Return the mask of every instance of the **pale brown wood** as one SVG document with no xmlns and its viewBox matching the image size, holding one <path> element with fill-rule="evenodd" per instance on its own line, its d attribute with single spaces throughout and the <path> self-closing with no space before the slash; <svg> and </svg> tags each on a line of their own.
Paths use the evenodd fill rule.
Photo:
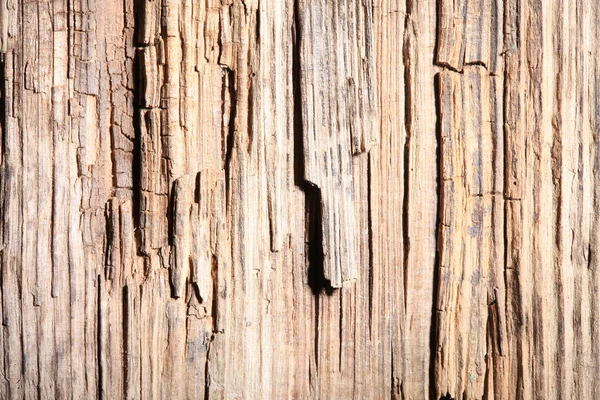
<svg viewBox="0 0 600 400">
<path fill-rule="evenodd" d="M 587 0 L 272 0 L 1 0 L 0 9 L 0 399 L 201 399 L 383 399 L 595 399 L 600 397 L 600 305 L 598 263 L 600 251 L 599 62 L 600 6 Z"/>
</svg>

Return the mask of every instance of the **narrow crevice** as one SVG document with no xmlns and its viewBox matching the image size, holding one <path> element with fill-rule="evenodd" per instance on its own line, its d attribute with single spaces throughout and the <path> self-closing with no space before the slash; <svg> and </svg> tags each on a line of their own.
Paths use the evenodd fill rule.
<svg viewBox="0 0 600 400">
<path fill-rule="evenodd" d="M 169 193 L 169 200 L 167 206 L 167 216 L 168 216 L 167 220 L 168 228 L 167 226 L 168 232 L 168 242 L 169 246 L 174 247 L 175 231 L 175 208 L 176 194 L 175 187 L 178 183 L 175 181 L 173 181 L 170 188 Z"/>
<path fill-rule="evenodd" d="M 292 61 L 292 79 L 293 101 L 293 143 L 294 147 L 293 160 L 294 184 L 304 190 L 306 186 L 305 176 L 303 131 L 301 90 L 300 85 L 301 80 L 300 71 L 300 56 L 299 52 L 301 36 L 300 24 L 298 18 L 298 2 L 296 0 L 293 26 L 292 31 L 293 42 Z"/>
<path fill-rule="evenodd" d="M 122 345 L 123 351 L 121 355 L 122 359 L 122 367 L 123 379 L 125 383 L 123 386 L 123 395 L 125 399 L 135 397 L 135 393 L 128 393 L 132 386 L 129 380 L 128 374 L 129 370 L 128 356 L 130 351 L 128 342 L 131 334 L 129 327 L 130 314 L 129 305 L 129 298 L 130 296 L 129 287 L 127 284 L 122 287 L 122 327 L 123 331 L 122 340 Z"/>
<path fill-rule="evenodd" d="M 342 374 L 343 362 L 343 306 L 343 295 L 341 290 L 338 292 L 340 301 L 339 306 L 339 324 L 338 328 L 339 342 L 339 348 L 338 367 L 338 371 Z"/>
<path fill-rule="evenodd" d="M 192 260 L 189 260 L 189 269 L 191 278 L 186 279 L 186 291 L 189 286 L 189 292 L 187 290 L 186 293 L 187 295 L 189 293 L 189 298 L 194 297 L 197 299 L 199 304 L 204 304 L 205 300 L 202 296 L 200 292 L 200 288 L 197 282 L 197 278 L 194 277 L 193 269 Z"/>
<path fill-rule="evenodd" d="M 134 79 L 133 88 L 134 97 L 133 102 L 134 106 L 133 123 L 134 134 L 132 160 L 132 180 L 133 184 L 132 197 L 132 201 L 133 205 L 132 210 L 134 225 L 134 237 L 136 242 L 137 254 L 143 255 L 143 239 L 141 225 L 142 203 L 142 186 L 141 182 L 142 168 L 142 124 L 145 122 L 142 118 L 142 94 L 143 88 L 140 82 L 146 82 L 145 78 L 142 74 L 141 61 L 141 50 L 136 50 L 135 56 L 133 62 L 133 75 L 138 79 Z"/>
<path fill-rule="evenodd" d="M 134 46 L 139 47 L 144 47 L 148 45 L 143 42 L 143 35 L 145 24 L 146 7 L 153 4 L 143 0 L 134 0 L 133 10 L 134 12 L 134 33 L 133 38 Z"/>
<path fill-rule="evenodd" d="M 504 70 L 504 78 L 502 94 L 502 107 L 501 116 L 503 123 L 502 131 L 503 151 L 502 157 L 503 163 L 502 179 L 503 203 L 504 208 L 503 211 L 503 250 L 502 248 L 504 258 L 503 263 L 503 271 L 504 288 L 506 288 L 506 293 L 503 306 L 504 306 L 505 323 L 508 331 L 510 322 L 508 317 L 510 297 L 511 290 L 509 290 L 509 285 L 507 273 L 510 261 L 509 260 L 512 256 L 509 252 L 509 243 L 508 218 L 508 205 L 511 200 L 509 197 L 510 193 L 507 188 L 511 183 L 507 183 L 507 172 L 509 169 L 509 164 L 512 159 L 511 154 L 509 154 L 510 148 L 508 139 L 510 134 L 510 127 L 507 121 L 508 110 L 509 108 L 507 100 L 510 92 L 510 81 L 505 77 L 511 72 L 507 69 Z M 509 38 L 505 33 L 504 42 L 505 52 Z M 508 20 L 508 7 L 505 7 L 504 21 Z M 511 184 L 517 185 L 514 180 Z M 504 28 L 506 29 L 507 25 L 506 22 Z M 509 176 L 508 180 L 512 180 Z"/>
<path fill-rule="evenodd" d="M 111 175 L 112 190 L 113 196 L 117 191 L 119 189 L 117 165 L 116 153 L 117 149 L 117 133 L 115 128 L 115 124 L 114 105 L 110 107 L 110 129 L 109 127 L 110 147 L 111 148 L 110 155 Z M 114 104 L 112 96 L 113 90 L 111 85 L 110 91 L 111 95 L 110 103 Z"/>
<path fill-rule="evenodd" d="M 408 31 L 413 28 L 410 22 L 410 17 L 412 10 L 412 0 L 406 0 L 406 13 L 404 31 L 403 56 L 404 72 L 405 117 L 404 121 L 405 139 L 403 157 L 404 184 L 402 206 L 403 266 L 403 287 L 404 311 L 406 312 L 408 301 L 408 281 L 409 259 L 410 246 L 409 225 L 410 191 L 410 151 L 412 127 L 412 79 L 410 68 L 410 59 L 411 35 Z"/>
<path fill-rule="evenodd" d="M 300 47 L 302 38 L 299 17 L 299 2 L 295 1 L 294 8 L 292 70 L 294 126 L 294 182 L 305 194 L 305 213 L 307 221 L 308 237 L 308 284 L 315 296 L 325 291 L 327 295 L 333 295 L 333 290 L 330 283 L 324 276 L 324 262 L 322 228 L 322 203 L 321 190 L 316 186 L 305 180 L 304 149 L 303 132 L 302 109 L 300 51 Z"/>
<path fill-rule="evenodd" d="M 254 110 L 257 105 L 255 104 L 255 100 L 257 89 L 255 82 L 255 73 L 251 72 L 248 77 L 248 82 L 247 80 L 248 88 L 248 111 L 246 116 L 247 120 L 248 143 L 246 147 L 247 154 L 250 154 L 256 139 L 254 134 L 255 128 L 255 123 Z M 231 121 L 235 123 L 235 119 Z M 233 102 L 232 107 L 233 109 Z"/>
<path fill-rule="evenodd" d="M 390 399 L 395 400 L 397 399 L 396 388 L 395 389 L 394 369 L 394 356 L 393 345 L 391 345 L 390 348 Z"/>
<path fill-rule="evenodd" d="M 7 128 L 6 102 L 9 101 L 6 94 L 6 74 L 5 70 L 6 66 L 6 62 L 5 60 L 6 54 L 0 52 L 0 132 L 1 138 L 0 159 L 0 163 L 4 164 L 5 153 L 7 150 L 6 142 Z"/>
<path fill-rule="evenodd" d="M 261 17 L 260 19 L 261 14 L 258 9 L 261 7 L 257 7 L 257 9 L 255 13 L 256 18 L 255 31 L 255 37 L 256 43 L 261 43 L 260 39 L 261 39 L 260 33 Z M 268 26 L 268 23 L 264 25 Z"/>
<path fill-rule="evenodd" d="M 489 70 L 485 62 L 481 61 L 468 61 L 470 62 L 466 62 L 462 65 L 465 67 L 467 67 L 472 66 L 470 67 L 478 66 L 483 68 L 489 73 L 487 74 L 493 75 Z M 464 71 L 458 71 L 462 73 Z"/>
<path fill-rule="evenodd" d="M 193 203 L 200 205 L 201 197 L 201 172 L 197 172 L 194 178 Z"/>
<path fill-rule="evenodd" d="M 102 277 L 99 273 L 97 276 L 97 324 L 96 328 L 97 344 L 96 354 L 97 362 L 98 385 L 97 392 L 98 396 L 98 400 L 101 400 L 103 397 L 103 387 L 104 381 L 102 361 L 102 347 L 103 343 L 102 338 L 102 325 L 103 321 L 102 314 Z"/>
<path fill-rule="evenodd" d="M 218 291 L 218 259 L 214 254 L 211 258 L 211 275 L 213 290 L 212 295 L 212 299 L 211 316 L 213 324 L 213 332 L 219 331 L 221 321 L 218 320 L 218 297 L 221 295 Z"/>
<path fill-rule="evenodd" d="M 314 333 L 314 352 L 316 371 L 315 371 L 318 377 L 319 361 L 319 343 L 320 321 L 320 295 L 316 295 L 314 300 L 314 304 L 315 308 L 314 313 L 315 322 Z"/>
<path fill-rule="evenodd" d="M 234 143 L 235 131 L 235 123 L 237 115 L 237 103 L 235 83 L 235 72 L 227 67 L 223 67 L 223 71 L 224 75 L 223 82 L 222 104 L 224 105 L 226 96 L 229 96 L 230 107 L 229 114 L 229 119 L 227 129 L 227 133 L 225 141 L 225 150 L 224 165 L 226 192 L 228 198 L 231 193 L 231 167 Z"/>
<path fill-rule="evenodd" d="M 436 148 L 436 170 L 438 173 L 436 190 L 438 201 L 438 207 L 436 213 L 436 221 L 435 225 L 437 230 L 436 241 L 436 250 L 434 260 L 433 293 L 431 313 L 430 336 L 430 358 L 429 362 L 430 398 L 434 398 L 436 385 L 435 374 L 435 363 L 437 355 L 437 309 L 440 280 L 440 265 L 441 261 L 440 254 L 440 241 L 442 233 L 440 228 L 441 224 L 441 215 L 443 211 L 443 183 L 442 179 L 443 175 L 442 170 L 442 157 L 441 136 L 442 138 L 441 127 L 440 80 L 440 75 L 438 72 L 434 77 L 433 85 L 434 85 L 436 117 L 436 138 L 438 142 Z"/>
<path fill-rule="evenodd" d="M 442 1 L 437 1 L 435 12 L 435 27 L 434 36 L 433 55 L 432 64 L 440 66 L 439 57 L 439 50 L 440 44 L 439 44 L 441 21 L 442 20 L 441 15 Z M 406 0 L 406 15 L 409 16 L 409 6 L 412 12 L 412 2 L 417 0 Z M 406 33 L 406 26 L 405 31 Z M 406 60 L 406 58 L 403 59 Z"/>
<path fill-rule="evenodd" d="M 204 400 L 210 400 L 210 372 L 209 374 L 210 369 L 211 345 L 214 338 L 214 332 L 208 338 L 205 334 L 205 340 L 208 340 L 208 343 L 206 345 L 206 356 L 204 368 Z"/>
<path fill-rule="evenodd" d="M 374 268 L 373 257 L 374 246 L 373 239 L 373 228 L 372 205 L 372 189 L 371 184 L 372 176 L 371 165 L 372 161 L 371 154 L 368 152 L 367 165 L 367 193 L 368 215 L 368 253 L 369 257 L 368 264 L 368 304 L 369 326 L 369 338 L 373 337 L 372 336 L 373 304 L 373 295 L 374 273 L 373 266 Z"/>
<path fill-rule="evenodd" d="M 69 18 L 66 18 L 67 38 L 67 44 L 66 55 L 68 62 L 66 63 L 66 67 L 67 77 L 70 78 L 74 77 L 75 73 L 76 72 L 71 69 L 76 65 L 70 61 L 73 55 L 72 52 L 74 48 L 74 34 L 72 25 L 74 21 L 73 17 L 75 13 L 73 9 L 73 1 L 66 1 L 66 14 Z M 21 21 L 24 21 L 24 11 L 22 6 L 21 9 Z M 68 83 L 69 89 L 73 88 L 72 87 L 71 83 Z M 25 36 L 21 36 L 22 39 Z M 23 32 L 20 33 L 23 35 Z"/>
<path fill-rule="evenodd" d="M 105 279 L 112 279 L 112 264 L 111 259 L 112 245 L 114 241 L 114 229 L 111 216 L 113 211 L 110 207 L 110 199 L 105 204 L 105 209 L 104 213 L 106 238 L 104 246 L 105 249 L 104 254 L 104 275 Z"/>
<path fill-rule="evenodd" d="M 493 310 L 489 310 L 487 319 L 486 324 L 486 341 L 491 345 L 490 351 L 484 356 L 486 365 L 486 369 L 484 375 L 484 385 L 483 396 L 482 400 L 486 400 L 490 398 L 486 394 L 490 392 L 490 370 L 493 368 L 494 358 L 496 351 L 496 347 L 500 345 L 494 345 L 494 339 L 493 341 L 494 332 L 497 331 L 497 326 L 498 322 Z M 496 303 L 498 299 L 495 297 L 489 305 L 488 303 L 488 308 L 492 308 Z"/>
<path fill-rule="evenodd" d="M 175 186 L 178 182 L 174 180 L 169 191 L 169 199 L 167 207 L 168 243 L 172 250 L 175 248 L 175 219 L 176 221 L 175 210 L 176 193 Z M 176 294 L 177 290 L 174 277 L 175 271 L 175 254 L 173 250 L 169 253 L 167 262 L 168 264 L 168 274 L 169 278 L 168 281 L 170 292 L 172 298 L 178 298 Z M 176 248 L 175 251 L 179 251 Z"/>
<path fill-rule="evenodd" d="M 323 292 L 330 296 L 334 293 L 329 280 L 324 277 L 324 262 L 322 228 L 322 205 L 321 192 L 319 188 L 313 185 L 307 184 L 305 189 L 306 199 L 306 217 L 308 220 L 308 284 L 311 289 L 313 294 L 317 296 Z"/>
<path fill-rule="evenodd" d="M 0 205 L 2 212 L 2 216 L 0 216 L 0 267 L 4 267 L 4 249 L 4 231 L 7 224 L 7 216 L 5 212 L 7 208 L 7 190 L 6 183 L 8 179 L 5 178 L 11 174 L 10 168 L 7 168 L 5 161 L 7 149 L 7 117 L 6 102 L 9 101 L 6 92 L 6 53 L 0 53 L 0 133 L 1 137 L 0 160 Z M 6 313 L 4 309 L 5 302 L 0 300 L 0 312 L 3 317 L 1 322 L 3 326 Z M 0 273 L 0 292 L 4 292 L 4 277 L 5 273 Z M 42 376 L 39 373 L 40 368 L 38 359 L 38 376 Z M 5 362 L 5 360 L 1 360 L 2 364 Z M 38 393 L 40 393 L 40 389 L 38 386 Z M 4 371 L 4 365 L 1 370 Z"/>
<path fill-rule="evenodd" d="M 27 368 L 27 363 L 28 359 L 25 344 L 25 337 L 24 333 L 27 329 L 24 324 L 24 319 L 22 315 L 19 322 L 20 328 L 19 326 L 21 332 L 19 340 L 20 340 L 21 354 L 20 353 L 21 359 L 21 371 L 20 369 L 21 376 L 25 376 Z M 23 298 L 21 298 L 21 302 L 20 306 L 22 311 L 24 305 L 23 302 Z"/>
</svg>

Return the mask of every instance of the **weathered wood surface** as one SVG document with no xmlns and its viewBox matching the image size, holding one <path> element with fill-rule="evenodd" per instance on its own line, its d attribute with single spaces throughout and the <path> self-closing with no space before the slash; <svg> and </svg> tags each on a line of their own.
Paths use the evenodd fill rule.
<svg viewBox="0 0 600 400">
<path fill-rule="evenodd" d="M 313 398 L 600 399 L 600 273 L 600 79 L 600 5 L 587 0 L 272 0 L 0 0 L 0 321 L 0 398 L 254 399 Z"/>
</svg>

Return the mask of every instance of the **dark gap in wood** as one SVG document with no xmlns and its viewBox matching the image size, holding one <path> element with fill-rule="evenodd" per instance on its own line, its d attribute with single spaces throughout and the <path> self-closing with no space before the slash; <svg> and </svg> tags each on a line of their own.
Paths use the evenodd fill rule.
<svg viewBox="0 0 600 400">
<path fill-rule="evenodd" d="M 435 16 L 436 21 L 435 26 L 433 52 L 432 57 L 433 55 L 432 64 L 435 65 L 440 65 L 439 61 L 439 48 L 440 28 L 442 17 L 441 19 L 442 0 L 438 0 L 436 5 Z M 408 22 L 409 10 L 412 11 L 412 5 L 413 0 L 406 0 L 406 10 L 407 20 Z M 406 36 L 407 29 L 408 24 L 407 24 L 404 31 Z M 406 63 L 406 53 L 404 59 Z M 419 1 L 415 0 L 413 1 Z"/>
<path fill-rule="evenodd" d="M 193 202 L 197 204 L 200 204 L 201 196 L 201 172 L 197 172 L 194 181 Z"/>
<path fill-rule="evenodd" d="M 116 147 L 118 133 L 116 132 L 115 125 L 114 104 L 112 104 L 113 100 L 111 92 L 110 99 L 111 106 L 110 109 L 110 120 L 109 118 L 110 125 L 109 129 L 110 145 L 111 150 L 110 155 L 112 178 L 112 190 L 113 196 L 119 187 L 118 184 L 117 174 L 118 176 L 116 155 L 117 145 Z"/>
<path fill-rule="evenodd" d="M 210 398 L 209 390 L 210 384 L 210 377 L 209 372 L 210 364 L 210 360 L 211 344 L 214 339 L 214 333 L 212 333 L 210 339 L 207 344 L 207 349 L 205 361 L 204 372 L 204 400 L 209 400 Z"/>
<path fill-rule="evenodd" d="M 218 258 L 213 254 L 211 258 L 211 276 L 213 289 L 212 293 L 211 304 L 212 331 L 206 347 L 207 347 L 204 369 L 204 400 L 208 400 L 210 398 L 209 391 L 210 385 L 211 349 L 211 345 L 217 333 L 223 333 L 224 330 L 218 330 L 223 321 L 218 321 L 218 297 L 220 294 L 218 291 Z"/>
<path fill-rule="evenodd" d="M 484 381 L 483 400 L 487 400 L 488 398 L 487 394 L 490 390 L 490 370 L 492 370 L 494 366 L 494 360 L 493 358 L 496 354 L 496 347 L 494 344 L 494 331 L 497 331 L 497 327 L 498 321 L 495 317 L 493 308 L 496 303 L 498 299 L 494 298 L 488 306 L 488 315 L 486 323 L 486 341 L 489 346 L 490 344 L 490 351 L 485 355 L 486 367 L 484 377 Z"/>
<path fill-rule="evenodd" d="M 133 45 L 137 47 L 147 46 L 148 45 L 143 43 L 143 28 L 145 24 L 145 8 L 147 4 L 152 4 L 142 0 L 134 0 L 133 8 L 134 12 L 134 26 Z"/>
<path fill-rule="evenodd" d="M 213 323 L 213 331 L 216 331 L 218 328 L 217 322 L 219 325 L 223 322 L 218 321 L 218 297 L 220 294 L 218 291 L 218 261 L 217 257 L 213 254 L 211 258 L 211 275 L 213 286 L 213 290 L 211 302 L 212 303 L 211 314 L 212 319 Z"/>
<path fill-rule="evenodd" d="M 189 275 L 186 279 L 186 291 L 184 295 L 188 300 L 185 301 L 189 303 L 190 299 L 195 296 L 199 304 L 204 304 L 205 300 L 202 296 L 200 292 L 200 288 L 199 287 L 198 282 L 200 278 L 196 275 L 194 271 L 195 269 L 191 257 L 187 258 Z M 191 293 L 187 291 L 187 287 L 191 288 Z M 212 261 L 214 255 L 211 259 L 211 267 L 212 265 Z"/>
<path fill-rule="evenodd" d="M 111 261 L 111 254 L 112 250 L 111 247 L 114 240 L 114 228 L 112 222 L 111 216 L 113 211 L 111 208 L 111 203 L 109 199 L 105 204 L 105 210 L 104 214 L 105 220 L 105 225 L 106 239 L 105 243 L 104 266 L 104 276 L 106 279 L 110 279 L 111 269 L 112 268 Z"/>
<path fill-rule="evenodd" d="M 255 32 L 255 37 L 256 43 L 259 43 L 260 45 L 260 22 L 261 24 L 260 15 L 260 11 L 257 9 L 255 12 L 256 17 Z"/>
<path fill-rule="evenodd" d="M 5 153 L 7 150 L 6 140 L 7 130 L 7 116 L 6 103 L 12 99 L 8 99 L 6 93 L 6 60 L 5 62 L 6 54 L 4 53 L 0 53 L 0 131 L 1 139 L 0 158 L 0 162 L 4 164 Z"/>
<path fill-rule="evenodd" d="M 390 384 L 390 399 L 394 400 L 398 399 L 398 395 L 395 386 L 394 381 L 395 383 L 394 374 L 394 356 L 393 345 L 391 345 L 389 349 L 390 351 Z"/>
<path fill-rule="evenodd" d="M 170 186 L 168 198 L 167 213 L 168 233 L 167 238 L 168 236 L 168 245 L 172 247 L 174 246 L 175 230 L 175 201 L 177 201 L 175 191 L 176 184 L 178 184 L 177 181 L 173 181 Z"/>
<path fill-rule="evenodd" d="M 410 16 L 413 8 L 412 0 L 406 0 L 406 12 L 404 30 L 403 57 L 404 71 L 404 85 L 405 115 L 404 122 L 405 136 L 403 156 L 403 171 L 404 175 L 403 186 L 402 216 L 403 272 L 403 277 L 402 288 L 403 292 L 402 296 L 404 304 L 404 314 L 406 314 L 407 299 L 408 293 L 408 275 L 410 244 L 409 229 L 409 200 L 410 187 L 409 183 L 410 165 L 410 146 L 412 127 L 412 94 L 411 89 L 412 83 L 410 69 L 410 48 L 411 44 L 410 39 L 411 35 L 407 34 L 409 27 Z"/>
<path fill-rule="evenodd" d="M 334 290 L 329 281 L 325 278 L 324 273 L 323 233 L 322 232 L 322 207 L 321 190 L 316 186 L 307 183 L 305 189 L 307 218 L 309 219 L 308 260 L 308 284 L 314 295 L 319 296 L 324 290 L 327 295 L 331 296 Z"/>
<path fill-rule="evenodd" d="M 134 133 L 132 157 L 132 210 L 134 226 L 134 237 L 138 255 L 143 255 L 143 239 L 141 225 L 142 203 L 142 187 L 141 183 L 142 157 L 142 125 L 144 122 L 142 118 L 143 96 L 142 94 L 146 80 L 142 73 L 141 63 L 142 64 L 141 56 L 142 52 L 137 48 L 133 62 L 133 76 L 137 78 L 133 83 L 133 127 Z"/>
<path fill-rule="evenodd" d="M 97 355 L 96 353 L 97 361 L 98 387 L 97 393 L 98 400 L 102 400 L 103 396 L 103 382 L 102 353 L 102 276 L 98 273 L 96 287 L 97 285 L 97 323 L 96 327 L 97 343 Z"/>
<path fill-rule="evenodd" d="M 553 214 L 552 226 L 554 245 L 552 251 L 554 260 L 552 274 L 554 290 L 553 296 L 556 300 L 556 307 L 554 311 L 557 325 L 557 336 L 558 348 L 556 352 L 556 364 L 554 368 L 560 387 L 565 385 L 564 379 L 566 372 L 565 361 L 567 357 L 566 350 L 565 315 L 564 311 L 565 305 L 565 296 L 562 286 L 569 278 L 565 278 L 562 273 L 563 264 L 561 261 L 564 251 L 561 232 L 563 215 L 565 213 L 563 201 L 563 192 L 570 190 L 564 188 L 565 184 L 564 180 L 568 180 L 563 171 L 563 146 L 561 125 L 565 122 L 562 117 L 564 105 L 559 101 L 553 105 L 552 118 L 551 171 L 553 185 L 552 198 L 552 208 L 557 211 Z M 556 32 L 556 37 L 552 40 L 556 50 L 560 54 L 565 54 L 564 43 L 559 38 L 565 36 L 564 27 L 559 23 Z M 561 87 L 568 85 L 560 71 L 556 76 L 555 86 L 553 91 L 556 98 L 561 99 Z M 576 247 L 575 231 L 572 226 L 572 253 Z M 573 136 L 580 142 L 580 132 L 577 128 Z M 580 176 L 573 180 L 579 180 Z M 581 173 L 579 169 L 577 175 Z"/>
<path fill-rule="evenodd" d="M 488 70 L 488 66 L 482 61 L 469 61 L 471 62 L 466 62 L 462 65 L 467 66 L 476 66 L 483 67 L 487 72 Z M 459 71 L 457 72 L 463 73 L 463 71 Z M 490 75 L 492 75 L 491 72 Z M 451 67 L 450 69 L 452 69 Z"/>
<path fill-rule="evenodd" d="M 230 111 L 227 131 L 224 168 L 225 174 L 226 195 L 228 199 L 231 191 L 231 186 L 230 182 L 231 178 L 231 163 L 234 144 L 235 124 L 237 109 L 235 82 L 235 75 L 234 71 L 224 66 L 223 70 L 224 74 L 223 81 L 223 90 L 222 99 L 224 100 L 225 96 L 229 95 L 230 101 Z"/>
<path fill-rule="evenodd" d="M 168 255 L 167 266 L 168 264 L 168 273 L 169 277 L 168 281 L 170 292 L 170 296 L 175 299 L 180 297 L 176 295 L 177 291 L 174 277 L 176 263 L 175 252 L 180 250 L 175 248 L 175 233 L 176 208 L 175 201 L 181 201 L 182 199 L 176 197 L 176 185 L 182 184 L 177 181 L 173 181 L 169 192 L 169 199 L 167 209 L 168 239 L 168 243 L 171 248 L 171 250 Z"/>
<path fill-rule="evenodd" d="M 502 117 L 503 125 L 502 130 L 503 152 L 502 156 L 503 162 L 503 169 L 502 174 L 503 178 L 502 187 L 502 191 L 504 200 L 503 221 L 503 252 L 504 256 L 503 275 L 505 291 L 504 310 L 506 330 L 513 330 L 510 325 L 514 318 L 509 318 L 509 305 L 511 294 L 513 287 L 509 285 L 507 273 L 509 261 L 512 256 L 509 252 L 508 242 L 509 244 L 508 217 L 509 200 L 508 197 L 509 193 L 508 188 L 510 184 L 510 180 L 514 178 L 508 173 L 509 169 L 509 165 L 512 161 L 510 149 L 509 137 L 511 133 L 508 121 L 509 106 L 508 101 L 510 90 L 510 70 L 507 66 L 505 54 L 503 52 L 504 59 L 504 66 L 502 98 Z M 509 37 L 506 30 L 508 26 L 509 12 L 509 3 L 506 3 L 504 12 L 503 51 L 507 51 Z"/>
<path fill-rule="evenodd" d="M 247 107 L 249 112 L 247 112 L 247 125 L 248 143 L 246 147 L 246 150 L 249 155 L 252 151 L 252 149 L 255 139 L 254 131 L 255 129 L 254 113 L 250 110 L 254 110 L 256 106 L 255 103 L 255 99 L 260 88 L 257 91 L 256 79 L 257 81 L 256 74 L 251 68 L 249 68 L 251 72 L 248 75 L 248 93 L 247 95 L 248 99 L 248 103 Z M 235 103 L 233 99 L 231 103 L 232 111 Z M 235 125 L 235 119 L 232 118 L 230 121 Z M 235 82 L 235 89 L 237 90 L 238 82 Z M 250 61 L 253 58 L 249 57 Z M 232 113 L 233 116 L 233 110 Z"/>
<path fill-rule="evenodd" d="M 303 130 L 301 93 L 300 84 L 300 53 L 301 31 L 301 25 L 299 20 L 298 1 L 294 1 L 294 16 L 292 28 L 292 39 L 293 43 L 292 60 L 292 84 L 293 106 L 293 143 L 294 147 L 293 160 L 294 184 L 298 187 L 304 190 L 306 186 L 306 182 L 304 178 L 305 174 L 304 157 L 304 146 L 302 130 Z"/>
<path fill-rule="evenodd" d="M 21 371 L 20 371 L 23 376 L 25 376 L 27 368 L 27 353 L 25 345 L 25 336 L 24 332 L 28 328 L 24 326 L 23 316 L 21 316 L 20 321 L 20 326 L 21 332 L 20 336 L 21 354 Z M 23 297 L 21 297 L 21 307 L 23 307 Z M 23 288 L 20 289 L 23 290 Z"/>
<path fill-rule="evenodd" d="M 429 362 L 430 398 L 435 398 L 435 389 L 436 385 L 435 374 L 435 362 L 437 354 L 437 309 L 440 280 L 441 256 L 440 256 L 442 232 L 440 228 L 442 223 L 441 218 L 443 211 L 443 190 L 442 155 L 441 136 L 442 138 L 441 125 L 441 107 L 440 98 L 441 90 L 440 81 L 441 77 L 439 73 L 436 73 L 433 80 L 434 89 L 436 125 L 435 126 L 437 143 L 436 150 L 436 169 L 438 173 L 436 190 L 438 202 L 438 206 L 436 212 L 436 221 L 435 225 L 437 230 L 436 241 L 436 250 L 434 260 L 433 293 L 433 297 L 431 313 L 430 336 L 430 358 Z"/>
<path fill-rule="evenodd" d="M 130 398 L 128 393 L 131 383 L 128 376 L 129 366 L 128 360 L 129 350 L 129 338 L 131 333 L 129 331 L 129 320 L 130 316 L 129 303 L 129 298 L 130 294 L 129 289 L 129 285 L 125 284 L 122 289 L 122 322 L 121 320 L 123 330 L 122 341 L 123 351 L 121 355 L 122 361 L 123 379 L 125 383 L 123 386 L 123 394 L 124 398 Z M 131 397 L 135 396 L 134 393 Z"/>
<path fill-rule="evenodd" d="M 338 331 L 339 343 L 338 364 L 338 369 L 339 373 L 342 373 L 343 361 L 343 304 L 343 294 L 341 288 L 338 292 L 340 300 L 338 312 L 339 312 L 339 322 Z"/>
<path fill-rule="evenodd" d="M 369 326 L 369 337 L 372 337 L 372 330 L 373 286 L 374 282 L 373 259 L 373 228 L 372 205 L 372 199 L 371 195 L 372 191 L 371 182 L 372 177 L 371 176 L 371 153 L 367 153 L 367 183 L 368 227 L 368 252 L 369 256 L 368 267 L 369 268 L 368 275 L 368 304 Z"/>
<path fill-rule="evenodd" d="M 292 30 L 293 41 L 292 64 L 293 109 L 294 133 L 294 184 L 305 193 L 305 215 L 308 221 L 308 284 L 312 292 L 316 296 L 320 295 L 324 290 L 327 295 L 332 295 L 333 291 L 330 282 L 324 275 L 324 262 L 322 228 L 322 205 L 321 190 L 316 186 L 305 180 L 304 150 L 302 111 L 302 97 L 300 87 L 301 76 L 300 57 L 300 46 L 302 38 L 301 25 L 299 19 L 299 1 L 294 1 L 294 18 Z M 318 313 L 318 303 L 316 307 Z"/>
<path fill-rule="evenodd" d="M 4 292 L 4 278 L 6 273 L 3 259 L 4 253 L 3 246 L 4 248 L 5 235 L 4 231 L 8 223 L 6 213 L 3 211 L 7 209 L 6 203 L 8 199 L 6 198 L 7 188 L 6 182 L 10 180 L 11 169 L 6 167 L 5 161 L 7 150 L 7 117 L 6 102 L 14 100 L 8 99 L 6 93 L 6 53 L 0 53 L 0 132 L 1 138 L 0 159 L 0 164 L 2 176 L 0 180 L 0 201 L 2 212 L 2 230 L 0 240 L 2 245 L 0 251 L 0 267 L 4 270 L 0 274 L 0 291 Z M 6 327 L 6 312 L 4 309 L 5 301 L 1 302 L 2 308 L 0 311 L 2 315 L 2 325 Z M 2 368 L 4 371 L 4 365 L 5 361 L 3 358 L 2 363 Z M 41 390 L 38 387 L 38 392 Z"/>
<path fill-rule="evenodd" d="M 315 365 L 316 369 L 315 374 L 317 378 L 317 384 L 319 384 L 319 377 L 318 373 L 319 367 L 319 344 L 320 316 L 320 296 L 316 295 L 314 304 L 315 306 L 314 312 L 315 320 L 314 339 L 313 343 L 314 345 L 314 349 Z M 312 383 L 310 386 L 312 387 Z M 311 377 L 312 379 L 312 374 Z"/>
</svg>

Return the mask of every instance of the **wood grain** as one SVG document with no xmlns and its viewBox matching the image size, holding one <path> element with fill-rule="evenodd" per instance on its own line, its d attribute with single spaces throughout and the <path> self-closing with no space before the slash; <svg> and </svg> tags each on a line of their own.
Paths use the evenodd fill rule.
<svg viewBox="0 0 600 400">
<path fill-rule="evenodd" d="M 583 0 L 344 0 L 105 0 L 2 0 L 0 12 L 0 398 L 253 399 L 311 398 L 478 399 L 595 399 L 600 396 L 599 257 L 600 251 L 599 62 L 600 6 Z"/>
</svg>

